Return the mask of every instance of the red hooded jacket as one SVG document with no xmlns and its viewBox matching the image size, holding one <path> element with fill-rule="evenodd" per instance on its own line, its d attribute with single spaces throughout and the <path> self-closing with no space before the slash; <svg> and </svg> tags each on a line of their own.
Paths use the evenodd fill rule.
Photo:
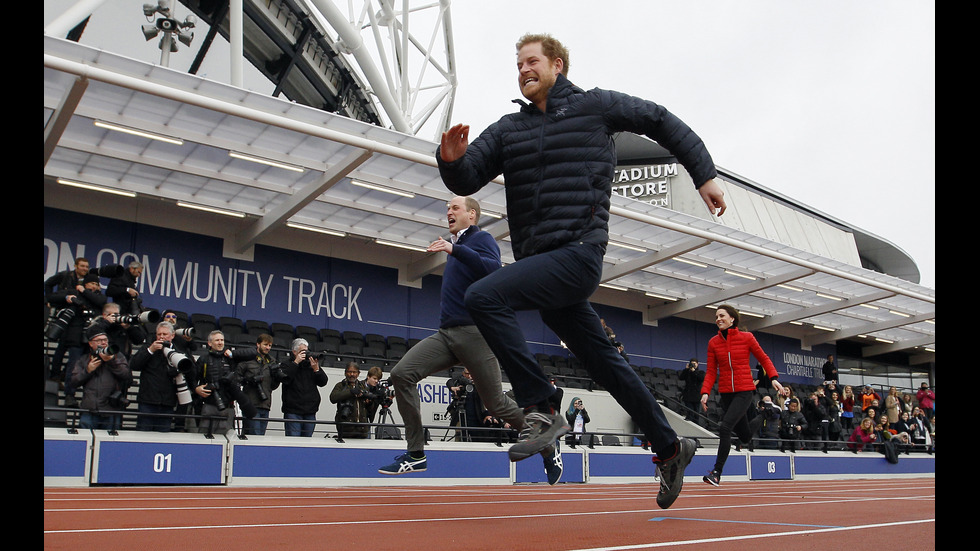
<svg viewBox="0 0 980 551">
<path fill-rule="evenodd" d="M 741 391 L 752 391 L 756 388 L 753 382 L 753 374 L 750 355 L 755 357 L 761 363 L 769 379 L 778 379 L 778 374 L 771 360 L 765 353 L 751 332 L 742 332 L 733 326 L 727 330 L 727 340 L 721 333 L 711 338 L 708 345 L 706 374 L 701 390 L 701 394 L 709 394 L 716 381 L 720 393 L 729 393 Z"/>
</svg>

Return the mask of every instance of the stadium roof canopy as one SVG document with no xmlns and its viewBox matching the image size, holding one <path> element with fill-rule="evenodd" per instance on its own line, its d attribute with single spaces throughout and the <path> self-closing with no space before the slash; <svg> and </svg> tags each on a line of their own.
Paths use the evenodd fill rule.
<svg viewBox="0 0 980 551">
<path fill-rule="evenodd" d="M 67 179 L 171 204 L 179 202 L 229 211 L 245 217 L 224 236 L 226 254 L 247 256 L 255 244 L 268 244 L 271 236 L 291 231 L 297 242 L 307 234 L 286 224 L 334 232 L 337 247 L 366 251 L 386 242 L 418 249 L 386 248 L 385 264 L 398 268 L 401 283 L 415 285 L 424 275 L 441 272 L 445 256 L 423 252 L 435 235 L 446 235 L 445 204 L 452 196 L 441 181 L 434 161 L 435 142 L 337 114 L 216 82 L 45 35 L 44 50 L 45 205 L 57 179 Z M 672 316 L 711 322 L 714 304 L 731 303 L 747 315 L 746 328 L 799 338 L 804 347 L 846 340 L 858 345 L 866 358 L 896 351 L 908 355 L 912 364 L 935 362 L 935 291 L 905 280 L 829 259 L 692 216 L 614 195 L 603 282 L 593 301 L 641 312 L 646 324 Z M 505 264 L 513 262 L 506 221 L 492 216 L 506 212 L 502 180 L 496 180 L 478 194 L 485 214 L 481 225 L 498 239 Z M 105 125 L 148 133 L 140 137 Z M 146 135 L 172 138 L 164 142 Z"/>
</svg>

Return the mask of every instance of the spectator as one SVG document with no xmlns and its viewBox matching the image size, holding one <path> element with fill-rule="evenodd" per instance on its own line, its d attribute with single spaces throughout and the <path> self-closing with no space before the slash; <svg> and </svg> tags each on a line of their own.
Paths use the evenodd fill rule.
<svg viewBox="0 0 980 551">
<path fill-rule="evenodd" d="M 900 438 L 903 445 L 902 449 L 907 453 L 909 452 L 912 442 L 911 434 L 913 433 L 913 429 L 911 421 L 911 415 L 907 412 L 903 411 L 900 415 L 900 419 L 889 428 L 895 431 L 896 435 L 903 435 L 905 436 Z"/>
<path fill-rule="evenodd" d="M 310 354 L 308 341 L 302 338 L 297 338 L 292 341 L 290 358 L 280 364 L 282 392 L 282 410 L 285 420 L 285 436 L 293 436 L 312 437 L 316 424 L 302 421 L 315 421 L 321 400 L 318 388 L 327 386 L 328 378 L 324 370 L 320 368 L 319 359 Z M 359 370 L 354 375 L 355 382 Z M 333 393 L 330 398 L 333 402 Z"/>
<path fill-rule="evenodd" d="M 207 351 L 198 358 L 194 376 L 189 380 L 194 381 L 193 385 L 195 394 L 202 403 L 201 410 L 202 417 L 198 426 L 198 431 L 207 434 L 214 433 L 223 434 L 234 427 L 236 417 L 235 404 L 239 406 L 245 419 L 252 419 L 255 414 L 255 408 L 242 393 L 240 383 L 236 376 L 230 350 L 226 349 L 223 331 L 215 330 L 207 336 Z M 222 418 L 216 421 L 217 416 Z"/>
<path fill-rule="evenodd" d="M 132 375 L 125 357 L 110 348 L 108 337 L 99 325 L 88 329 L 85 336 L 89 347 L 88 353 L 78 358 L 74 366 L 71 376 L 72 385 L 82 389 L 80 427 L 84 429 L 107 430 L 112 431 L 121 427 L 121 414 L 112 412 L 120 412 L 124 407 L 120 400 L 125 398 L 121 394 L 122 389 L 127 388 L 132 381 Z"/>
<path fill-rule="evenodd" d="M 851 431 L 853 428 L 855 397 L 853 391 L 853 387 L 850 385 L 845 385 L 840 404 L 841 411 L 840 416 L 842 429 L 847 432 Z"/>
<path fill-rule="evenodd" d="M 255 407 L 256 412 L 254 418 L 244 421 L 244 435 L 265 435 L 271 410 L 272 392 L 280 386 L 280 370 L 274 359 L 270 354 L 274 340 L 272 336 L 264 333 L 257 336 L 255 349 L 247 348 L 232 351 L 232 358 L 235 362 L 235 370 L 242 385 L 243 392 Z"/>
<path fill-rule="evenodd" d="M 759 402 L 758 407 L 758 415 L 753 420 L 754 426 L 758 426 L 757 433 L 759 437 L 759 447 L 765 449 L 775 449 L 778 447 L 779 435 L 779 424 L 781 417 L 781 411 L 769 395 L 764 395 Z"/>
<path fill-rule="evenodd" d="M 901 403 L 901 412 L 907 413 L 911 416 L 914 406 L 913 395 L 909 393 L 903 393 Z"/>
<path fill-rule="evenodd" d="M 794 397 L 789 402 L 786 410 L 781 413 L 780 430 L 780 452 L 785 452 L 788 445 L 792 453 L 795 453 L 797 444 L 802 439 L 802 435 L 807 426 L 806 420 L 804 416 L 800 411 L 800 403 L 798 398 Z"/>
<path fill-rule="evenodd" d="M 778 395 L 782 401 L 781 407 L 782 411 L 787 411 L 789 404 L 792 399 L 796 398 L 798 399 L 793 388 L 789 384 L 783 386 L 783 391 L 778 393 Z"/>
<path fill-rule="evenodd" d="M 163 351 L 169 348 L 174 338 L 173 326 L 168 322 L 162 321 L 156 325 L 154 341 L 134 353 L 130 364 L 133 370 L 139 373 L 140 382 L 137 395 L 138 410 L 141 414 L 138 418 L 136 428 L 143 431 L 171 432 L 173 417 L 160 417 L 142 414 L 152 414 L 173 415 L 178 402 L 176 377 L 178 373 L 177 367 L 173 366 Z"/>
<path fill-rule="evenodd" d="M 835 384 L 839 384 L 839 379 L 838 370 L 834 362 L 834 354 L 829 354 L 826 361 L 823 366 L 822 369 L 825 384 L 832 380 Z"/>
<path fill-rule="evenodd" d="M 821 452 L 827 453 L 827 441 L 829 437 L 829 427 L 830 417 L 828 409 L 821 395 L 824 389 L 820 388 L 818 391 L 812 392 L 802 406 L 802 411 L 806 419 L 808 428 L 805 434 L 807 440 L 816 441 L 820 441 Z M 815 442 L 807 442 L 805 446 L 815 448 L 819 445 Z"/>
<path fill-rule="evenodd" d="M 581 443 L 582 437 L 586 432 L 585 425 L 591 421 L 588 413 L 584 406 L 582 399 L 578 397 L 574 397 L 571 402 L 568 409 L 565 413 L 566 420 L 572 429 L 566 438 L 566 443 L 570 445 Z"/>
<path fill-rule="evenodd" d="M 854 453 L 861 451 L 867 446 L 875 444 L 879 439 L 875 431 L 874 420 L 870 417 L 863 417 L 860 424 L 851 434 L 848 441 L 848 448 Z"/>
<path fill-rule="evenodd" d="M 835 391 L 830 394 L 828 405 L 829 422 L 828 429 L 828 440 L 834 443 L 843 441 L 843 425 L 841 421 L 842 411 L 838 393 Z M 833 444 L 835 450 L 840 449 L 838 444 Z"/>
<path fill-rule="evenodd" d="M 835 381 L 830 381 L 823 385 L 824 395 L 829 399 L 831 396 L 831 394 L 836 392 L 838 395 L 838 402 L 843 394 L 843 388 Z"/>
<path fill-rule="evenodd" d="M 336 384 L 329 396 L 330 402 L 337 405 L 337 411 L 335 417 L 339 438 L 368 438 L 371 428 L 367 425 L 356 425 L 352 423 L 368 423 L 367 406 L 365 402 L 370 398 L 366 393 L 365 382 L 358 380 L 360 372 L 356 362 L 351 361 L 345 369 L 345 378 Z M 284 395 L 286 391 L 284 386 Z"/>
<path fill-rule="evenodd" d="M 523 412 L 513 400 L 503 395 L 499 364 L 465 308 L 465 293 L 473 282 L 500 268 L 500 249 L 492 235 L 481 230 L 478 224 L 481 212 L 479 202 L 470 197 L 456 196 L 447 203 L 447 222 L 451 240 L 439 239 L 429 245 L 428 251 L 447 254 L 440 293 L 440 325 L 438 331 L 411 347 L 391 370 L 390 380 L 395 391 L 395 403 L 405 425 L 407 445 L 406 453 L 396 457 L 395 462 L 378 469 L 381 474 L 398 475 L 427 469 L 418 383 L 427 376 L 452 367 L 460 363 L 475 376 L 474 383 L 488 400 L 488 410 L 518 431 L 525 427 Z M 462 403 L 455 400 L 447 408 L 452 426 L 458 425 Z M 542 455 L 545 461 L 560 466 L 560 456 L 554 461 L 555 452 L 546 452 Z M 459 389 L 457 384 L 449 384 L 453 398 Z"/>
<path fill-rule="evenodd" d="M 142 310 L 142 299 L 137 289 L 139 285 L 138 280 L 142 273 L 143 269 L 143 265 L 137 261 L 132 261 L 122 273 L 115 277 L 111 278 L 106 291 L 107 296 L 120 305 L 120 313 L 127 315 L 131 315 L 138 316 Z"/>
<path fill-rule="evenodd" d="M 901 407 L 901 399 L 896 387 L 892 386 L 889 389 L 884 401 L 884 411 L 888 419 L 888 425 L 890 426 L 895 423 L 897 423 L 900 417 Z"/>
<path fill-rule="evenodd" d="M 528 435 L 508 450 L 510 460 L 519 461 L 554 445 L 555 440 L 570 429 L 561 413 L 553 410 L 548 399 L 554 392 L 528 346 L 516 311 L 534 310 L 579 359 L 592 378 L 611 394 L 637 423 L 657 456 L 661 490 L 657 501 L 660 508 L 668 508 L 678 496 L 683 483 L 683 472 L 697 451 L 694 440 L 677 437 L 655 397 L 610 342 L 589 300 L 601 278 L 603 257 L 608 240 L 611 182 L 617 159 L 611 135 L 621 131 L 640 132 L 659 142 L 691 173 L 693 183 L 712 214 L 724 212 L 723 190 L 714 177 L 718 174 L 702 141 L 686 124 L 658 104 L 597 87 L 587 92 L 574 86 L 566 77 L 568 49 L 549 35 L 524 35 L 519 41 L 517 63 L 522 93 L 529 102 L 492 124 L 470 144 L 468 125 L 456 124 L 444 132 L 435 155 L 442 180 L 450 191 L 462 195 L 474 194 L 499 175 L 505 177 L 509 229 L 515 260 L 472 284 L 466 295 L 465 304 L 513 386 L 518 406 L 525 408 Z"/>
<path fill-rule="evenodd" d="M 916 394 L 918 405 L 927 419 L 932 417 L 934 413 L 935 392 L 930 388 L 927 382 L 923 381 L 921 384 L 919 389 Z"/>
<path fill-rule="evenodd" d="M 98 277 L 95 273 L 89 272 L 84 277 L 81 284 L 64 296 L 63 303 L 58 304 L 58 299 L 53 299 L 53 303 L 59 307 L 69 309 L 73 314 L 62 334 L 59 341 L 59 348 L 64 347 L 62 354 L 67 355 L 68 365 L 75 366 L 77 361 L 85 349 L 85 330 L 92 320 L 97 317 L 108 300 L 101 291 L 101 284 Z M 76 387 L 71 369 L 66 369 L 64 379 L 65 407 L 75 407 L 77 403 L 75 396 Z M 58 356 L 57 349 L 54 356 Z"/>
<path fill-rule="evenodd" d="M 702 480 L 718 487 L 724 466 L 730 453 L 732 434 L 751 451 L 753 435 L 746 415 L 755 402 L 756 393 L 750 362 L 752 356 L 763 365 L 773 387 L 779 392 L 783 390 L 775 367 L 752 333 L 738 330 L 740 318 L 738 311 L 730 305 L 722 304 L 716 310 L 716 325 L 720 331 L 708 343 L 706 375 L 702 385 L 701 398 L 702 409 L 707 412 L 707 399 L 717 379 L 721 406 L 724 411 L 720 425 L 718 450 L 714 467 Z"/>
<path fill-rule="evenodd" d="M 872 389 L 870 385 L 865 385 L 859 398 L 860 406 L 862 412 L 866 413 L 869 407 L 874 407 L 877 411 L 878 407 L 878 402 L 881 398 L 879 394 Z"/>
<path fill-rule="evenodd" d="M 604 318 L 600 318 L 600 323 L 607 337 L 611 343 L 616 342 L 616 335 L 613 329 L 606 324 Z"/>
<path fill-rule="evenodd" d="M 912 431 L 910 434 L 913 445 L 918 449 L 926 450 L 931 452 L 930 443 L 932 428 L 929 421 L 921 407 L 914 408 L 910 419 L 910 423 L 912 427 Z"/>
<path fill-rule="evenodd" d="M 682 400 L 685 407 L 685 420 L 700 424 L 698 409 L 699 411 L 701 388 L 706 373 L 698 369 L 700 364 L 696 358 L 691 358 L 688 363 L 679 375 L 679 379 L 684 382 L 684 387 L 682 393 Z"/>
</svg>

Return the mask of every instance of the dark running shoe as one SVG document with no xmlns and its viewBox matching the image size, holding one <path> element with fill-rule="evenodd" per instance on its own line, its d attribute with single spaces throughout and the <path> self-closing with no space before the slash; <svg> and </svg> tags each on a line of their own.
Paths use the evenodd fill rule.
<svg viewBox="0 0 980 551">
<path fill-rule="evenodd" d="M 550 451 L 547 449 L 541 452 L 549 485 L 555 485 L 560 479 L 563 473 L 563 467 L 561 453 L 557 444 L 552 447 Z"/>
<path fill-rule="evenodd" d="M 423 472 L 427 470 L 427 462 L 425 457 L 418 459 L 411 457 L 409 452 L 396 457 L 394 462 L 379 469 L 379 473 L 389 475 L 398 475 L 416 472 Z"/>
<path fill-rule="evenodd" d="M 551 453 L 547 449 L 554 446 L 557 439 L 571 429 L 563 416 L 532 410 L 525 415 L 526 428 L 521 434 L 518 442 L 511 447 L 508 452 L 509 457 L 512 462 L 519 461 L 542 452 Z"/>
<path fill-rule="evenodd" d="M 703 481 L 714 486 L 720 486 L 720 481 L 721 473 L 715 470 L 713 470 L 703 477 Z"/>
<path fill-rule="evenodd" d="M 693 440 L 681 437 L 678 441 L 678 449 L 676 454 L 668 460 L 662 460 L 656 456 L 652 459 L 656 466 L 660 480 L 660 490 L 657 497 L 657 503 L 661 508 L 666 509 L 670 507 L 679 495 L 683 484 L 684 470 L 691 461 L 695 454 L 697 445 Z"/>
</svg>

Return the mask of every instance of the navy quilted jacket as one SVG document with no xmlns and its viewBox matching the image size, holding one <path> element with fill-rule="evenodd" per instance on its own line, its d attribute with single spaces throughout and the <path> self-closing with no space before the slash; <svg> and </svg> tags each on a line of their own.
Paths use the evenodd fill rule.
<svg viewBox="0 0 980 551">
<path fill-rule="evenodd" d="M 517 99 L 522 106 L 518 112 L 506 115 L 483 131 L 468 147 L 464 156 L 451 163 L 444 162 L 437 149 L 436 154 L 442 178 L 448 189 L 459 195 L 471 195 L 502 173 L 505 180 L 508 219 L 514 255 L 518 259 L 554 249 L 573 241 L 599 243 L 604 247 L 608 240 L 608 223 L 612 180 L 616 163 L 613 134 L 625 131 L 646 135 L 670 151 L 687 170 L 698 187 L 717 175 L 712 159 L 700 138 L 683 122 L 664 108 L 652 102 L 617 92 L 599 89 L 584 91 L 560 75 L 548 95 L 547 112 Z"/>
</svg>

